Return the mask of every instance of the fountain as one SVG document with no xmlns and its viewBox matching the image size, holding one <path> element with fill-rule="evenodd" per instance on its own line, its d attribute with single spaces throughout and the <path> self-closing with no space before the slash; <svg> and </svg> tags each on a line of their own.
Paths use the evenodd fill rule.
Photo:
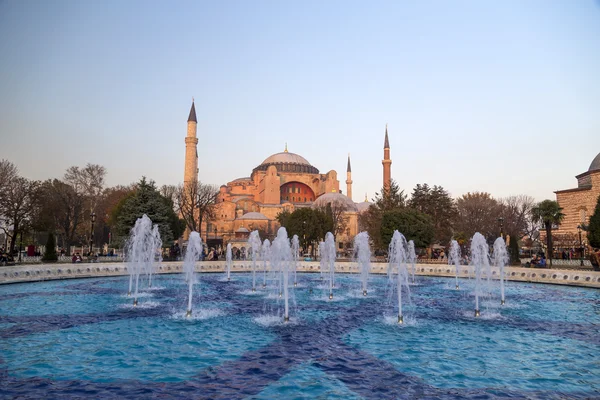
<svg viewBox="0 0 600 400">
<path fill-rule="evenodd" d="M 297 269 L 299 250 L 299 239 L 297 235 L 293 235 L 292 240 L 292 244 L 291 248 L 293 259 L 294 282 L 294 285 L 296 288 L 297 284 Z"/>
<path fill-rule="evenodd" d="M 414 242 L 415 241 L 411 240 L 408 243 L 408 252 L 407 256 L 408 258 L 407 262 L 411 264 L 412 282 L 415 283 L 415 274 L 417 255 L 416 255 Z"/>
<path fill-rule="evenodd" d="M 493 257 L 494 259 L 494 265 L 499 268 L 500 279 L 501 305 L 505 305 L 505 299 L 504 282 L 505 278 L 504 275 L 504 270 L 505 266 L 508 262 L 509 258 L 505 242 L 502 237 L 498 237 L 494 243 L 493 249 L 494 249 Z"/>
<path fill-rule="evenodd" d="M 270 249 L 270 241 L 266 238 L 264 242 L 263 242 L 261 254 L 263 262 L 263 288 L 266 288 L 267 284 L 267 263 L 270 259 L 271 254 Z"/>
<path fill-rule="evenodd" d="M 459 244 L 456 240 L 452 240 L 450 246 L 450 250 L 448 260 L 448 264 L 450 265 L 454 264 L 455 268 L 455 289 L 459 291 L 459 283 L 458 278 L 460 274 L 460 270 L 461 252 Z"/>
<path fill-rule="evenodd" d="M 371 252 L 369 242 L 369 236 L 367 232 L 360 232 L 354 239 L 354 247 L 355 257 L 357 261 L 360 275 L 362 292 L 363 296 L 367 296 L 367 287 L 368 279 L 371 267 L 370 262 L 371 256 Z"/>
<path fill-rule="evenodd" d="M 228 243 L 226 249 L 226 275 L 227 281 L 230 281 L 231 277 L 232 258 L 232 254 L 231 243 Z"/>
<path fill-rule="evenodd" d="M 476 318 L 480 316 L 479 299 L 482 292 L 482 273 L 484 269 L 489 270 L 490 266 L 489 259 L 489 247 L 485 238 L 478 231 L 473 237 L 471 241 L 471 263 L 474 269 L 475 275 L 475 310 L 474 314 Z M 488 273 L 488 281 L 491 274 Z"/>
<path fill-rule="evenodd" d="M 329 279 L 329 300 L 333 299 L 333 289 L 335 286 L 335 263 L 336 257 L 335 240 L 333 235 L 331 232 L 327 232 L 323 246 L 323 250 L 322 259 L 324 259 L 324 263 Z"/>
<path fill-rule="evenodd" d="M 193 286 L 195 282 L 195 267 L 196 263 L 199 259 L 203 249 L 202 240 L 198 232 L 193 231 L 190 234 L 186 251 L 183 263 L 183 271 L 188 287 L 188 304 L 186 313 L 186 317 L 190 317 L 192 314 L 192 302 Z"/>
<path fill-rule="evenodd" d="M 322 241 L 320 241 L 318 246 L 319 260 L 319 265 L 320 277 L 321 281 L 324 279 L 323 276 L 325 272 L 325 269 L 327 265 L 325 250 L 325 243 Z"/>
<path fill-rule="evenodd" d="M 128 296 L 131 296 L 133 280 L 135 280 L 134 300 L 133 305 L 138 306 L 138 298 L 139 280 L 140 274 L 146 272 L 151 276 L 156 261 L 155 256 L 156 251 L 161 247 L 162 243 L 158 229 L 158 225 L 153 227 L 152 222 L 145 213 L 141 218 L 138 218 L 131 232 L 126 245 L 127 250 L 126 255 L 127 267 L 130 275 L 129 284 Z M 151 284 L 151 278 L 149 278 L 149 284 Z"/>
<path fill-rule="evenodd" d="M 256 290 L 256 260 L 260 252 L 261 242 L 258 231 L 256 230 L 251 232 L 249 239 L 249 245 L 251 246 L 252 268 L 252 291 L 255 292 Z"/>
<path fill-rule="evenodd" d="M 278 231 L 272 247 L 272 261 L 275 265 L 275 267 L 280 273 L 280 291 L 282 285 L 284 304 L 284 322 L 289 322 L 289 268 L 291 260 L 291 250 L 286 229 L 282 226 Z"/>
<path fill-rule="evenodd" d="M 408 245 L 404 236 L 396 230 L 393 235 L 392 239 L 389 246 L 389 264 L 388 273 L 393 273 L 394 268 L 397 273 L 397 289 L 398 311 L 398 324 L 403 324 L 404 321 L 402 309 L 402 286 L 404 285 L 407 290 L 407 296 L 409 296 L 408 274 L 406 264 L 408 258 L 407 255 Z"/>
<path fill-rule="evenodd" d="M 307 290 L 294 291 L 289 240 L 273 242 L 274 270 L 284 270 L 282 278 L 289 277 L 281 300 L 267 292 L 264 296 L 247 296 L 237 289 L 251 286 L 252 271 L 237 274 L 231 283 L 224 282 L 224 274 L 199 273 L 198 269 L 182 290 L 181 263 L 163 264 L 152 277 L 152 300 L 141 302 L 135 310 L 123 292 L 130 278 L 119 263 L 42 266 L 41 282 L 0 285 L 0 391 L 7 398 L 49 397 L 66 399 L 97 392 L 104 398 L 120 398 L 130 393 L 142 393 L 147 397 L 183 397 L 193 392 L 207 398 L 372 398 L 409 398 L 415 394 L 437 399 L 476 398 L 496 399 L 515 398 L 557 399 L 597 398 L 600 391 L 600 344 L 597 333 L 600 317 L 597 312 L 598 288 L 528 283 L 526 278 L 547 274 L 547 282 L 566 282 L 565 274 L 583 284 L 586 277 L 597 280 L 600 274 L 589 271 L 514 269 L 505 265 L 506 278 L 522 281 L 505 287 L 506 295 L 520 304 L 513 307 L 495 305 L 494 313 L 486 313 L 482 296 L 478 300 L 481 318 L 473 318 L 473 298 L 464 291 L 444 290 L 457 278 L 445 272 L 454 267 L 427 265 L 425 273 L 438 269 L 444 277 L 420 276 L 419 285 L 404 287 L 410 275 L 408 244 L 397 233 L 391 257 L 393 277 L 391 292 L 384 263 L 371 263 L 367 297 L 343 296 L 357 289 L 358 275 L 343 273 L 335 274 L 336 301 L 324 301 L 323 296 L 311 296 Z M 485 291 L 486 250 L 481 236 L 481 253 L 474 237 L 474 253 L 480 273 L 480 286 L 476 292 Z M 393 317 L 377 318 L 386 302 L 394 307 Z M 299 265 L 298 283 L 319 279 L 317 274 L 303 274 Z M 53 271 L 70 269 L 76 279 L 63 279 Z M 338 270 L 357 272 L 353 263 L 337 263 Z M 212 270 L 213 262 L 197 262 L 197 268 Z M 145 271 L 140 278 L 140 300 L 145 288 Z M 408 300 L 419 310 L 409 317 Z M 194 241 L 192 237 L 183 258 L 190 255 Z M 204 304 L 198 303 L 200 277 Z M 496 258 L 501 252 L 494 250 L 492 267 L 495 272 Z M 306 269 L 317 269 L 319 264 L 305 263 Z M 36 265 L 18 270 L 34 273 Z M 400 301 L 396 299 L 398 282 L 402 291 Z M 184 317 L 188 309 L 193 309 L 192 318 Z M 474 282 L 460 282 L 462 290 Z M 0 274 L 16 271 L 6 266 Z M 499 292 L 493 275 L 494 295 Z M 99 267 L 99 277 L 89 277 Z M 461 265 L 461 276 L 465 276 L 466 267 Z M 265 312 L 277 306 L 277 313 Z M 189 282 L 194 284 L 190 297 Z"/>
</svg>

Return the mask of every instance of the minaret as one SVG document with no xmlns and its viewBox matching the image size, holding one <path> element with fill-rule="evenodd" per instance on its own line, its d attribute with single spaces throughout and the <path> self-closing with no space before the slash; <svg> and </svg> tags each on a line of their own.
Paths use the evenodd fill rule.
<svg viewBox="0 0 600 400">
<path fill-rule="evenodd" d="M 184 184 L 197 181 L 198 173 L 198 159 L 197 146 L 198 142 L 197 135 L 197 121 L 194 100 L 193 100 L 187 123 L 187 136 L 185 139 L 186 148 L 185 157 Z"/>
<path fill-rule="evenodd" d="M 383 188 L 389 188 L 391 183 L 391 164 L 392 162 L 390 158 L 390 148 L 389 144 L 387 124 L 386 125 L 385 137 L 384 146 L 384 159 L 382 160 L 383 168 Z"/>
<path fill-rule="evenodd" d="M 346 182 L 347 188 L 347 198 L 348 196 L 351 200 L 352 198 L 352 184 L 353 182 L 351 178 L 351 169 L 350 156 L 348 153 L 347 173 L 347 178 Z"/>
</svg>

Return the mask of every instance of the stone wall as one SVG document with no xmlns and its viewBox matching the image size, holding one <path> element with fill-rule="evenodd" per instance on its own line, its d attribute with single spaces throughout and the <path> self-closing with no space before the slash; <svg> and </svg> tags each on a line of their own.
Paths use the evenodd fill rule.
<svg viewBox="0 0 600 400">
<path fill-rule="evenodd" d="M 589 223 L 589 217 L 593 214 L 600 192 L 600 172 L 596 172 L 589 175 L 592 185 L 588 188 L 580 188 L 556 192 L 556 200 L 563 209 L 565 216 L 559 228 L 555 232 L 559 234 L 577 234 L 577 226 L 583 224 Z"/>
<path fill-rule="evenodd" d="M 93 277 L 106 277 L 127 275 L 127 265 L 122 263 L 95 263 L 91 264 L 48 264 L 0 267 L 0 284 Z M 587 287 L 600 289 L 600 272 L 592 271 L 507 267 L 505 271 L 508 281 L 515 281 L 566 285 Z M 455 270 L 453 266 L 448 265 L 418 264 L 416 268 L 416 275 L 454 278 Z M 226 265 L 224 261 L 209 262 L 211 261 L 196 263 L 196 271 L 206 273 L 224 273 Z M 157 274 L 182 273 L 182 262 L 164 262 L 159 265 Z M 336 273 L 358 273 L 358 267 L 356 263 L 348 262 L 335 262 Z M 298 272 L 315 273 L 320 273 L 320 267 L 318 262 L 298 262 Z M 252 265 L 251 261 L 242 261 L 236 260 L 232 265 L 232 272 L 251 272 Z M 388 263 L 372 263 L 371 273 L 376 274 L 387 274 Z M 474 277 L 472 270 L 467 266 L 461 266 L 460 278 L 465 279 Z M 497 268 L 491 267 L 492 278 L 497 279 L 499 273 Z"/>
</svg>

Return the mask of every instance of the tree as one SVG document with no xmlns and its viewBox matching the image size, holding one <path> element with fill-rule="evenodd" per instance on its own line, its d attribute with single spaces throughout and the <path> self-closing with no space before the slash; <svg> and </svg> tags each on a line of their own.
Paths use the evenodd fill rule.
<svg viewBox="0 0 600 400">
<path fill-rule="evenodd" d="M 120 185 L 117 186 L 104 189 L 96 206 L 96 210 L 97 220 L 96 220 L 94 236 L 95 241 L 94 245 L 98 246 L 109 242 L 109 234 L 117 223 L 110 218 L 116 208 L 122 200 L 134 193 L 135 189 L 135 185 L 124 186 Z"/>
<path fill-rule="evenodd" d="M 57 179 L 45 181 L 42 185 L 40 192 L 40 206 L 36 218 L 36 229 L 49 231 L 53 232 L 58 231 L 61 238 L 62 246 L 66 247 L 67 254 L 70 254 L 70 246 L 77 243 L 78 231 L 84 220 L 85 203 L 86 199 L 83 193 L 79 193 L 70 185 Z"/>
<path fill-rule="evenodd" d="M 209 222 L 215 219 L 216 215 L 215 209 L 217 197 L 219 193 L 219 189 L 214 185 L 204 184 L 199 181 L 195 182 L 191 182 L 179 185 L 172 193 L 176 209 L 190 231 L 196 231 L 201 234 L 202 221 L 207 221 Z M 168 186 L 162 186 L 166 195 L 171 191 Z"/>
<path fill-rule="evenodd" d="M 332 231 L 333 224 L 330 216 L 318 209 L 306 208 L 298 208 L 294 212 L 284 211 L 278 214 L 276 218 L 281 225 L 286 228 L 289 237 L 292 237 L 294 234 L 298 236 L 300 244 L 305 251 L 312 246 L 312 252 L 314 257 L 314 251 L 318 242 L 324 239 L 326 233 Z"/>
<path fill-rule="evenodd" d="M 336 236 L 343 233 L 346 229 L 348 224 L 348 217 L 345 213 L 349 210 L 348 204 L 344 201 L 340 199 L 335 199 L 328 203 L 323 207 L 319 207 L 318 209 L 328 215 L 331 220 L 332 224 L 330 231 Z"/>
<path fill-rule="evenodd" d="M 58 256 L 56 250 L 56 242 L 55 237 L 53 233 L 49 233 L 46 245 L 45 252 L 42 258 L 42 261 L 47 262 L 55 262 L 58 260 Z"/>
<path fill-rule="evenodd" d="M 458 213 L 456 205 L 454 201 L 443 187 L 435 185 L 431 187 L 426 183 L 422 185 L 417 184 L 408 203 L 409 207 L 426 214 L 430 216 L 434 225 L 434 242 L 447 244 L 451 239 L 453 235 L 453 227 Z"/>
<path fill-rule="evenodd" d="M 517 237 L 512 237 L 511 235 L 510 240 L 510 242 L 508 248 L 508 250 L 510 257 L 511 264 L 520 266 L 520 261 L 519 246 Z"/>
<path fill-rule="evenodd" d="M 65 173 L 64 177 L 64 181 L 68 184 L 72 186 L 76 193 L 81 194 L 86 197 L 87 205 L 91 213 L 96 211 L 96 206 L 99 200 L 105 184 L 106 168 L 100 165 L 88 163 L 83 169 L 76 166 L 69 167 Z"/>
<path fill-rule="evenodd" d="M 389 187 L 385 186 L 381 189 L 379 193 L 376 193 L 375 198 L 374 204 L 376 208 L 383 212 L 388 211 L 394 210 L 405 207 L 406 201 L 407 196 L 404 194 L 404 190 L 400 190 L 398 184 L 392 179 Z"/>
<path fill-rule="evenodd" d="M 424 248 L 430 245 L 434 237 L 434 225 L 430 216 L 413 209 L 407 208 L 398 210 L 386 211 L 383 215 L 381 229 L 381 235 L 383 244 L 388 246 L 392 238 L 394 231 L 397 230 L 404 235 L 407 241 L 413 240 L 416 247 Z"/>
<path fill-rule="evenodd" d="M 7 160 L 3 159 L 0 162 L 0 199 L 2 198 L 5 189 L 8 184 L 14 179 L 18 176 L 18 170 L 16 166 L 11 162 Z"/>
<path fill-rule="evenodd" d="M 525 195 L 519 195 L 517 196 L 510 196 L 499 200 L 500 210 L 500 215 L 503 219 L 503 227 L 504 233 L 509 235 L 515 239 L 519 240 L 526 236 L 533 237 L 536 228 L 531 219 L 531 211 L 536 202 L 533 197 Z"/>
<path fill-rule="evenodd" d="M 153 223 L 158 225 L 162 240 L 164 245 L 170 245 L 174 239 L 180 237 L 185 227 L 185 223 L 179 219 L 173 208 L 171 200 L 162 196 L 157 189 L 154 181 L 147 181 L 144 176 L 136 186 L 135 192 L 131 195 L 124 198 L 120 204 L 116 207 L 112 219 L 116 221 L 115 230 L 115 241 L 123 243 L 129 234 L 136 221 L 145 214 L 151 219 Z"/>
<path fill-rule="evenodd" d="M 375 196 L 374 203 L 370 206 L 368 210 L 359 215 L 359 225 L 361 229 L 367 231 L 375 249 L 384 250 L 386 246 L 381 236 L 382 220 L 384 212 L 402 209 L 406 206 L 406 196 L 393 179 L 388 187 L 384 186 Z"/>
<path fill-rule="evenodd" d="M 0 201 L 0 213 L 4 218 L 6 224 L 2 228 L 7 236 L 11 238 L 9 246 L 9 255 L 14 252 L 17 235 L 21 233 L 31 219 L 35 211 L 39 182 L 35 181 L 31 181 L 22 177 L 13 177 L 5 186 Z"/>
<path fill-rule="evenodd" d="M 553 250 L 552 235 L 552 226 L 560 224 L 565 215 L 562 213 L 562 209 L 559 205 L 557 201 L 548 200 L 544 200 L 532 208 L 532 220 L 536 223 L 541 223 L 544 225 L 546 232 L 547 249 L 546 254 L 550 268 L 552 265 Z"/>
<path fill-rule="evenodd" d="M 500 204 L 489 193 L 481 192 L 470 192 L 456 199 L 458 218 L 456 224 L 456 230 L 458 234 L 470 238 L 477 232 L 481 233 L 491 244 L 499 236 L 500 230 L 498 219 L 500 215 Z"/>
<path fill-rule="evenodd" d="M 600 248 L 600 195 L 597 200 L 597 204 L 596 204 L 594 213 L 590 218 L 588 227 L 587 228 L 587 234 L 589 245 L 596 249 Z"/>
</svg>

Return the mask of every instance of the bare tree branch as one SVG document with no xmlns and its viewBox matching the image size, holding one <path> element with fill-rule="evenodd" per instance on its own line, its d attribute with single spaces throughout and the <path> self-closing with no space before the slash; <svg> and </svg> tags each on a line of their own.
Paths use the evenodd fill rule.
<svg viewBox="0 0 600 400">
<path fill-rule="evenodd" d="M 199 181 L 180 185 L 171 193 L 174 197 L 174 203 L 177 211 L 185 222 L 188 228 L 192 231 L 196 231 L 201 234 L 202 221 L 212 221 L 216 218 L 215 208 L 217 197 L 219 190 L 217 186 L 208 184 L 204 184 Z M 169 194 L 170 188 L 165 187 L 165 193 Z"/>
</svg>

